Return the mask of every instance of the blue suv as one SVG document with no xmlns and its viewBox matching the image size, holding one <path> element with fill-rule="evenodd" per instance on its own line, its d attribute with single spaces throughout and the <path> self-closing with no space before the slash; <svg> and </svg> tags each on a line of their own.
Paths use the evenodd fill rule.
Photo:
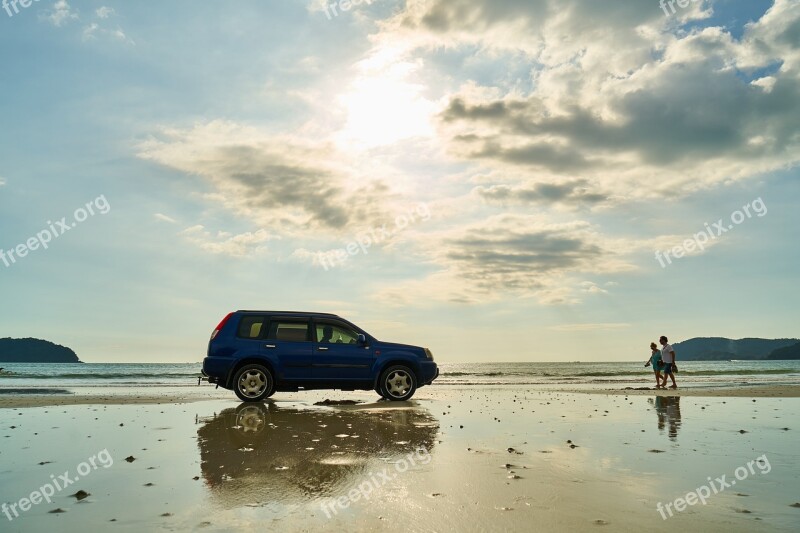
<svg viewBox="0 0 800 533">
<path fill-rule="evenodd" d="M 277 391 L 288 392 L 317 389 L 373 390 L 388 400 L 401 401 L 410 399 L 418 387 L 430 384 L 439 374 L 438 368 L 429 349 L 415 346 L 379 341 L 357 326 L 334 314 L 269 311 L 237 311 L 228 314 L 213 331 L 202 371 L 208 382 L 233 391 L 242 401 L 257 402 L 269 397 Z"/>
</svg>

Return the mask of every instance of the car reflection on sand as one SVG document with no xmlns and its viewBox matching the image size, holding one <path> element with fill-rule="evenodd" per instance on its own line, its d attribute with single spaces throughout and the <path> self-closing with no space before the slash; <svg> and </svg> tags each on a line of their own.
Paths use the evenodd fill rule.
<svg viewBox="0 0 800 533">
<path fill-rule="evenodd" d="M 438 420 L 414 402 L 407 402 L 403 405 L 381 403 L 342 407 L 280 407 L 274 402 L 269 401 L 262 404 L 242 404 L 204 420 L 198 432 L 202 474 L 214 500 L 227 507 L 276 503 L 302 503 L 315 498 L 340 495 L 372 472 L 377 472 L 393 461 L 421 449 L 431 452 L 439 427 Z"/>
</svg>

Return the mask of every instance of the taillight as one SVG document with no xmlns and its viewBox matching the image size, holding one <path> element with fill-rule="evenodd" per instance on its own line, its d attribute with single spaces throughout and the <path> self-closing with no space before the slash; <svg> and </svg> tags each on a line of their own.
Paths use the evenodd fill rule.
<svg viewBox="0 0 800 533">
<path fill-rule="evenodd" d="M 234 313 L 232 313 L 234 312 L 228 313 L 216 327 L 212 333 L 211 336 L 211 340 L 213 340 L 223 328 L 227 322 L 231 317 Z"/>
</svg>

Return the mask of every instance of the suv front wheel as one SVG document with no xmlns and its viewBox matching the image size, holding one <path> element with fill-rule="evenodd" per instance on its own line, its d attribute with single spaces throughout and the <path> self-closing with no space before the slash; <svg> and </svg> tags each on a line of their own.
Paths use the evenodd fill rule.
<svg viewBox="0 0 800 533">
<path fill-rule="evenodd" d="M 242 401 L 249 402 L 258 402 L 272 395 L 274 391 L 274 380 L 271 371 L 264 366 L 257 364 L 248 364 L 239 369 L 236 374 L 234 379 L 235 393 Z"/>
<path fill-rule="evenodd" d="M 397 401 L 404 401 L 410 399 L 415 393 L 417 386 L 417 381 L 414 372 L 408 367 L 401 365 L 393 365 L 382 372 L 378 385 L 378 388 L 381 395 L 388 400 Z"/>
</svg>

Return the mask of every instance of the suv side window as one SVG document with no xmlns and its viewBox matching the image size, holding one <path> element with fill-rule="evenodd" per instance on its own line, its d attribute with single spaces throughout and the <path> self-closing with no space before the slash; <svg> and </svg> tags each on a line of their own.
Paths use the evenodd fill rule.
<svg viewBox="0 0 800 533">
<path fill-rule="evenodd" d="M 252 339 L 260 339 L 265 332 L 266 328 L 266 317 L 262 316 L 245 316 L 240 320 L 237 336 L 241 338 Z"/>
<path fill-rule="evenodd" d="M 305 342 L 309 340 L 309 325 L 307 320 L 287 319 L 273 319 L 270 323 L 268 338 L 275 340 L 294 342 Z"/>
<path fill-rule="evenodd" d="M 344 324 L 332 321 L 321 320 L 315 322 L 315 326 L 316 342 L 324 344 L 357 344 L 358 333 L 350 327 Z"/>
</svg>

